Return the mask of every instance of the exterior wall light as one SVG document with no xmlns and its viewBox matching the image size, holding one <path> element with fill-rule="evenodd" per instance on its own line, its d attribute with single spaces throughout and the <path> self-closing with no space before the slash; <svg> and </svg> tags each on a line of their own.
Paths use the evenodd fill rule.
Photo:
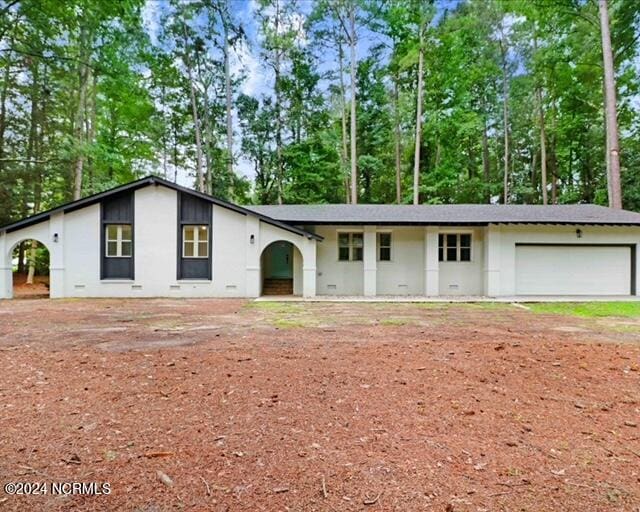
<svg viewBox="0 0 640 512">
<path fill-rule="evenodd" d="M 256 235 L 252 234 L 250 236 L 250 244 L 254 244 L 255 242 L 255 236 Z"/>
<path fill-rule="evenodd" d="M 576 235 L 578 239 L 582 238 L 582 235 L 583 233 L 581 229 L 576 229 Z"/>
<path fill-rule="evenodd" d="M 53 237 L 53 241 L 54 243 L 58 243 L 59 239 L 59 237 L 58 233 L 54 233 Z"/>
</svg>

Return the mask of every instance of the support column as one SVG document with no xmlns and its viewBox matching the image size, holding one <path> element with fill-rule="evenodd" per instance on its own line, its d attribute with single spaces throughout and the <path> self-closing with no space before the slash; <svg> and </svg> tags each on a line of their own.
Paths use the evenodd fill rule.
<svg viewBox="0 0 640 512">
<path fill-rule="evenodd" d="M 51 216 L 49 223 L 49 240 L 47 244 L 50 252 L 50 298 L 61 298 L 65 296 L 65 288 L 64 275 L 65 271 L 64 260 L 64 212 Z"/>
<path fill-rule="evenodd" d="M 0 234 L 0 299 L 10 299 L 12 296 L 12 272 L 10 255 L 7 254 L 9 249 L 7 246 L 7 235 L 6 234 Z"/>
<path fill-rule="evenodd" d="M 246 251 L 246 274 L 245 295 L 248 297 L 256 297 L 260 296 L 261 288 L 260 243 L 260 220 L 256 217 L 247 214 L 246 219 L 245 237 Z"/>
<path fill-rule="evenodd" d="M 377 248 L 376 231 L 376 226 L 370 226 L 368 225 L 364 227 L 364 248 L 363 252 L 364 282 L 364 296 L 375 296 L 377 293 L 377 261 L 376 252 Z"/>
<path fill-rule="evenodd" d="M 425 228 L 424 241 L 424 259 L 425 263 L 424 284 L 425 296 L 439 296 L 439 269 L 438 246 L 439 228 L 436 226 L 430 226 Z"/>
<path fill-rule="evenodd" d="M 316 264 L 317 242 L 315 239 L 305 239 L 304 243 L 305 249 L 303 256 L 303 297 L 307 298 L 316 297 L 316 276 L 317 268 Z"/>
<path fill-rule="evenodd" d="M 485 296 L 495 297 L 500 295 L 500 239 L 501 235 L 499 226 L 494 225 L 490 225 L 486 228 L 486 232 L 484 247 L 485 252 L 484 257 L 485 267 L 484 286 Z"/>
</svg>

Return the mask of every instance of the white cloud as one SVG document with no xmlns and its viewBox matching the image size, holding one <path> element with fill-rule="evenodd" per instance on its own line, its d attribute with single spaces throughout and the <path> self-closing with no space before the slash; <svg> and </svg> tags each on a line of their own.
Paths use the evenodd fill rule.
<svg viewBox="0 0 640 512">
<path fill-rule="evenodd" d="M 249 95 L 259 95 L 265 93 L 269 90 L 269 79 L 258 57 L 254 54 L 254 50 L 244 41 L 238 44 L 230 56 L 230 65 L 232 74 L 236 76 L 245 75 L 246 77 L 240 88 L 242 93 Z"/>
</svg>

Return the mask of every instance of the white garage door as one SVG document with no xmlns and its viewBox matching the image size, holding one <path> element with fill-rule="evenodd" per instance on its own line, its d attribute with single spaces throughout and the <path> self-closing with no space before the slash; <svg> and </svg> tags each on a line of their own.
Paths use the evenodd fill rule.
<svg viewBox="0 0 640 512">
<path fill-rule="evenodd" d="M 522 295 L 631 295 L 631 248 L 622 246 L 579 246 L 575 245 L 555 246 L 533 245 L 517 245 L 516 250 L 516 294 Z"/>
</svg>

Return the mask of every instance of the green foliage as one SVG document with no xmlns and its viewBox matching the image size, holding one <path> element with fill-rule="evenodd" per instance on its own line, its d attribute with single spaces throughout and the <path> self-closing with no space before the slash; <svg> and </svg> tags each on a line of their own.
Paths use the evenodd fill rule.
<svg viewBox="0 0 640 512">
<path fill-rule="evenodd" d="M 557 302 L 555 303 L 534 303 L 528 304 L 529 308 L 536 313 L 557 314 L 590 318 L 595 317 L 626 317 L 633 318 L 640 317 L 640 302 L 596 302 L 574 303 L 565 303 Z"/>
</svg>

